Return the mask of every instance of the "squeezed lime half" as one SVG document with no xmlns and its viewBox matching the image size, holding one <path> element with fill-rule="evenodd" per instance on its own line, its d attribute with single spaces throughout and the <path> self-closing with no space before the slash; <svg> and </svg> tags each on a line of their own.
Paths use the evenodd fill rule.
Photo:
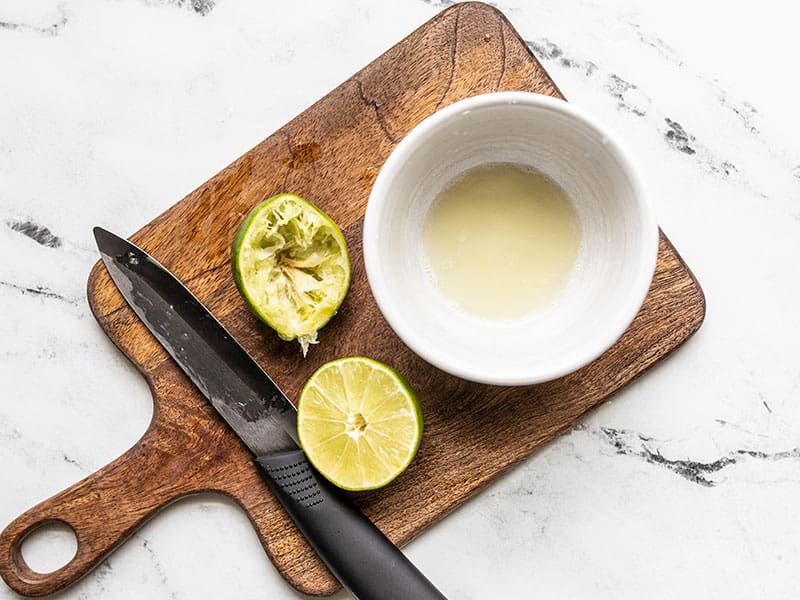
<svg viewBox="0 0 800 600">
<path fill-rule="evenodd" d="M 349 288 L 351 271 L 347 245 L 340 229 L 326 214 L 301 197 L 291 194 L 280 194 L 267 199 L 252 210 L 241 224 L 232 244 L 232 268 L 236 285 L 253 313 L 273 329 L 284 340 L 297 340 L 306 355 L 309 345 L 318 342 L 318 330 L 324 326 L 338 310 Z"/>
<path fill-rule="evenodd" d="M 357 491 L 379 488 L 389 483 L 405 470 L 415 455 L 421 440 L 423 421 L 417 396 L 401 375 L 387 365 L 365 357 L 350 357 L 329 362 L 320 367 L 306 383 L 299 397 L 297 419 L 299 441 L 310 461 L 323 476 L 340 488 Z"/>
</svg>

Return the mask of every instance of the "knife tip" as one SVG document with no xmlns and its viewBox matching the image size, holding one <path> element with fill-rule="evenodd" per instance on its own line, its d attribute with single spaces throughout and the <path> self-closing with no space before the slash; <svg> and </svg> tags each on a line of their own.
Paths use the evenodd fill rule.
<svg viewBox="0 0 800 600">
<path fill-rule="evenodd" d="M 96 226 L 92 229 L 96 244 L 101 252 L 118 242 L 119 238 L 114 234 L 107 230 L 98 226 Z"/>
</svg>

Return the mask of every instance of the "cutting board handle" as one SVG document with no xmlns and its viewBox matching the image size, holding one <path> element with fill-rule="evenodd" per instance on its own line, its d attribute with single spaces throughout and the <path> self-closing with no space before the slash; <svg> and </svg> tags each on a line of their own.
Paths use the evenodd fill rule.
<svg viewBox="0 0 800 600">
<path fill-rule="evenodd" d="M 0 534 L 0 575 L 9 587 L 24 596 L 43 596 L 61 589 L 75 582 L 100 563 L 104 558 L 133 533 L 160 508 L 192 490 L 175 482 L 170 473 L 181 479 L 187 457 L 167 452 L 160 445 L 158 427 L 151 425 L 150 429 L 134 447 L 105 467 L 76 484 L 32 508 L 15 519 Z M 25 562 L 21 550 L 25 538 L 39 528 L 51 523 L 64 523 L 72 529 L 77 539 L 76 555 L 64 566 L 50 573 L 37 573 Z"/>
</svg>

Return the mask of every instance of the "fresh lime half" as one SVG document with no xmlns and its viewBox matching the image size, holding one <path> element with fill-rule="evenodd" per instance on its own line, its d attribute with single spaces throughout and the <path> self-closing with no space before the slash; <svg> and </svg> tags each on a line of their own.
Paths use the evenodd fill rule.
<svg viewBox="0 0 800 600">
<path fill-rule="evenodd" d="M 305 356 L 309 345 L 317 342 L 317 333 L 337 311 L 349 288 L 351 272 L 348 252 L 345 240 L 340 229 L 327 215 L 301 197 L 291 194 L 281 194 L 270 198 L 255 207 L 243 221 L 234 239 L 232 247 L 232 270 L 237 286 L 253 313 L 270 326 L 284 340 L 298 340 Z"/>
<path fill-rule="evenodd" d="M 423 423 L 421 411 L 416 395 L 403 378 L 389 366 L 368 358 L 351 357 L 328 362 L 318 369 L 306 383 L 299 398 L 297 419 L 299 440 L 310 461 L 321 474 L 340 488 L 357 491 L 377 488 L 387 484 L 404 471 L 416 453 L 422 435 Z"/>
</svg>

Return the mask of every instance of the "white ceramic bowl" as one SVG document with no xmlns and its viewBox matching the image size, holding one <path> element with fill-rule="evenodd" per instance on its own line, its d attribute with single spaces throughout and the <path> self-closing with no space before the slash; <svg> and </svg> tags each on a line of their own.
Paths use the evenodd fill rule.
<svg viewBox="0 0 800 600">
<path fill-rule="evenodd" d="M 436 367 L 467 380 L 500 385 L 526 385 L 558 378 L 593 361 L 612 345 L 629 326 L 646 296 L 655 269 L 658 241 L 657 224 L 639 174 L 615 137 L 591 116 L 565 102 L 541 95 L 521 92 L 500 92 L 467 98 L 433 114 L 417 126 L 397 145 L 378 175 L 366 209 L 363 246 L 367 274 L 374 297 L 389 325 L 414 352 Z M 457 175 L 479 164 L 509 162 L 530 166 L 556 180 L 573 201 L 583 230 L 577 263 L 563 292 L 548 306 L 522 318 L 500 321 L 477 317 L 459 309 L 435 287 L 423 250 L 422 231 L 426 214 L 438 192 Z"/>
</svg>

